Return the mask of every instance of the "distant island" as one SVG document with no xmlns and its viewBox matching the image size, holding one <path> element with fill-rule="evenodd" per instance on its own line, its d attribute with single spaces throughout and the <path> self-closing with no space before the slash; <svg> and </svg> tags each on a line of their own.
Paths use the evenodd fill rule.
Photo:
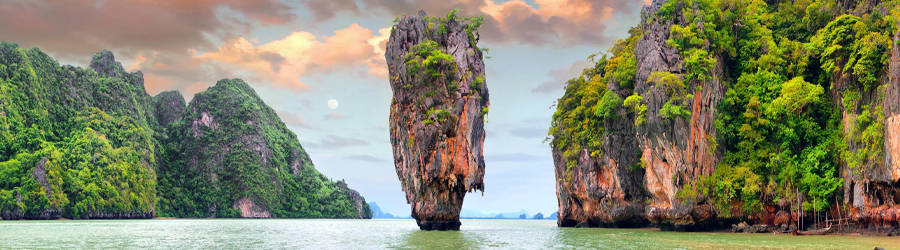
<svg viewBox="0 0 900 250">
<path fill-rule="evenodd" d="M 461 210 L 460 217 L 462 219 L 521 219 L 556 220 L 557 216 L 557 212 L 552 213 L 551 216 L 545 217 L 541 212 L 533 215 L 529 214 L 526 210 L 521 210 L 518 212 L 509 212 L 499 213 L 493 212 L 485 213 L 477 210 L 465 208 Z M 371 210 L 373 219 L 411 219 L 411 216 L 399 217 L 392 215 L 391 213 L 385 212 L 378 206 L 376 202 L 372 202 L 368 204 Z"/>
</svg>

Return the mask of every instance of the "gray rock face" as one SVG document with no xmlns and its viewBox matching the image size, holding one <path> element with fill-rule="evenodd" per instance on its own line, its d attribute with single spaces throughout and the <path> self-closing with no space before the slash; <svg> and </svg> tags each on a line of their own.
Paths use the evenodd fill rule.
<svg viewBox="0 0 900 250">
<path fill-rule="evenodd" d="M 684 72 L 684 61 L 675 48 L 666 44 L 672 24 L 684 25 L 682 16 L 664 23 L 654 22 L 644 22 L 642 29 L 646 30 L 641 40 L 636 44 L 635 53 L 637 60 L 636 90 L 647 103 L 647 123 L 636 128 L 636 135 L 641 153 L 641 159 L 646 165 L 645 172 L 646 188 L 652 195 L 652 203 L 645 207 L 647 218 L 662 228 L 687 229 L 694 227 L 702 227 L 705 222 L 716 217 L 712 207 L 704 202 L 702 196 L 699 200 L 685 201 L 676 198 L 676 193 L 692 181 L 698 180 L 700 176 L 712 174 L 720 158 L 709 144 L 709 138 L 715 138 L 716 132 L 714 126 L 716 106 L 725 94 L 725 88 L 718 79 L 723 78 L 723 60 L 716 55 L 717 65 L 709 71 L 711 79 L 704 81 L 693 80 L 684 84 L 690 89 L 694 86 L 703 86 L 700 92 L 692 91 L 695 98 L 684 100 L 692 114 L 688 120 L 678 118 L 671 120 L 661 118 L 658 114 L 663 105 L 670 99 L 662 86 L 647 81 L 652 72 L 666 72 L 677 74 Z M 651 8 L 644 10 L 642 17 L 647 18 L 657 11 L 664 1 L 656 0 Z"/>
<path fill-rule="evenodd" d="M 676 193 L 702 175 L 711 175 L 721 156 L 710 150 L 708 137 L 715 137 L 715 107 L 725 94 L 725 88 L 717 79 L 723 72 L 722 60 L 709 72 L 713 80 L 685 82 L 686 86 L 703 85 L 702 91 L 693 93 L 694 98 L 684 101 L 691 111 L 691 118 L 662 119 L 657 113 L 670 98 L 665 89 L 647 80 L 653 72 L 683 73 L 683 59 L 675 48 L 666 44 L 672 25 L 684 22 L 682 16 L 662 23 L 653 18 L 665 1 L 657 0 L 642 10 L 642 35 L 635 45 L 634 53 L 637 63 L 634 89 L 647 104 L 646 123 L 635 127 L 633 116 L 622 106 L 617 112 L 617 116 L 630 118 L 606 118 L 604 122 L 607 133 L 604 140 L 603 155 L 595 159 L 586 151 L 581 154 L 568 185 L 561 177 L 567 168 L 562 152 L 553 145 L 553 155 L 556 168 L 558 197 L 560 204 L 558 224 L 565 227 L 639 227 L 653 223 L 664 229 L 690 230 L 704 227 L 716 214 L 712 206 L 706 203 L 703 196 L 690 201 L 683 201 L 676 198 Z M 625 100 L 632 92 L 627 89 L 621 89 L 618 82 L 611 80 L 606 87 Z M 642 162 L 645 169 L 632 167 Z"/>
<path fill-rule="evenodd" d="M 90 64 L 89 67 L 93 69 L 98 73 L 107 77 L 122 77 L 126 73 L 121 63 L 115 60 L 114 54 L 108 50 L 104 50 L 94 55 Z M 142 75 L 142 73 L 138 73 Z"/>
<path fill-rule="evenodd" d="M 354 219 L 371 219 L 373 216 L 371 209 L 362 197 L 356 190 L 349 188 L 345 182 L 341 181 L 337 183 L 336 187 L 348 193 L 349 199 L 354 205 L 357 210 L 357 215 Z"/>
<path fill-rule="evenodd" d="M 481 50 L 476 47 L 478 38 L 477 27 L 469 20 L 456 17 L 446 19 L 429 17 L 421 10 L 417 16 L 402 16 L 393 27 L 386 49 L 385 57 L 389 68 L 393 97 L 389 121 L 395 167 L 414 217 L 422 230 L 459 230 L 459 215 L 465 193 L 483 189 L 484 161 L 482 149 L 485 135 L 483 125 L 489 102 L 488 90 L 484 80 L 484 64 Z"/>
<path fill-rule="evenodd" d="M 881 226 L 896 226 L 900 219 L 900 206 L 897 199 L 900 195 L 900 49 L 896 45 L 900 37 L 900 29 L 893 35 L 893 46 L 887 75 L 881 79 L 885 85 L 882 102 L 884 117 L 884 137 L 883 160 L 860 170 L 849 169 L 845 163 L 842 169 L 842 176 L 844 180 L 844 200 L 855 208 L 850 217 L 863 224 Z M 851 151 L 864 146 L 857 143 L 847 141 Z M 845 110 L 844 115 L 845 124 L 851 118 Z M 863 102 L 873 102 L 872 98 L 864 98 Z M 877 93 L 869 93 L 870 97 Z"/>
</svg>

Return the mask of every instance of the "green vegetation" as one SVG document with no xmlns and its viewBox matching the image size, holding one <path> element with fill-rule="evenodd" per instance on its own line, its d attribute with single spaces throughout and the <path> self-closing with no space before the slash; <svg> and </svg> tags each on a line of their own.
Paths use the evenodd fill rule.
<svg viewBox="0 0 900 250">
<path fill-rule="evenodd" d="M 110 52 L 104 51 L 94 56 L 91 66 L 97 70 L 63 66 L 36 48 L 22 49 L 15 44 L 3 42 L 0 46 L 0 211 L 4 218 L 87 218 L 168 216 L 191 217 L 235 217 L 241 215 L 233 206 L 235 200 L 247 196 L 277 217 L 357 217 L 357 208 L 350 197 L 354 195 L 341 180 L 335 183 L 316 171 L 294 134 L 289 131 L 271 109 L 263 103 L 251 88 L 240 80 L 225 80 L 220 85 L 198 95 L 184 114 L 178 109 L 162 109 L 145 91 L 140 74 L 127 73 L 115 63 Z M 192 121 L 202 121 L 202 112 L 208 112 L 216 126 L 215 130 L 201 124 L 201 137 L 193 134 Z M 254 150 L 259 147 L 266 149 L 265 156 Z M 167 119 L 176 119 L 167 125 L 159 123 Z M 363 211 L 369 211 L 365 201 Z"/>
<path fill-rule="evenodd" d="M 615 118 L 616 116 L 615 112 L 620 109 L 623 103 L 622 99 L 618 95 L 611 91 L 606 91 L 597 107 L 595 112 L 595 116 L 607 118 L 605 117 Z"/>
<path fill-rule="evenodd" d="M 686 100 L 692 99 L 693 95 L 687 93 L 686 88 L 682 80 L 674 74 L 667 72 L 653 72 L 648 79 L 648 83 L 656 82 L 658 84 L 662 87 L 670 98 L 662 107 L 659 111 L 659 116 L 663 118 L 673 120 L 676 118 L 681 118 L 684 120 L 689 120 L 691 113 L 687 105 Z"/>
<path fill-rule="evenodd" d="M 633 88 L 633 77 L 636 63 L 622 58 L 633 58 L 633 48 L 642 35 L 640 29 L 631 29 L 629 38 L 617 42 L 609 51 L 612 56 L 610 60 L 606 54 L 597 59 L 595 55 L 588 58 L 594 62 L 594 66 L 584 70 L 581 76 L 568 81 L 565 90 L 565 94 L 556 102 L 557 110 L 553 116 L 553 121 L 550 128 L 549 135 L 553 137 L 553 145 L 562 152 L 567 164 L 566 182 L 571 179 L 571 169 L 577 165 L 577 159 L 581 153 L 586 150 L 592 157 L 599 157 L 603 154 L 602 147 L 606 132 L 604 126 L 604 117 L 612 117 L 623 105 L 622 97 L 617 94 L 607 90 L 607 83 L 612 82 L 624 87 Z"/>
<path fill-rule="evenodd" d="M 423 122 L 426 124 L 431 124 L 435 122 L 443 122 L 451 116 L 451 115 L 448 111 L 440 109 L 436 109 L 432 108 L 427 111 L 425 116 L 426 118 Z"/>
<path fill-rule="evenodd" d="M 486 87 L 483 68 L 477 68 L 475 64 L 464 65 L 456 59 L 471 56 L 481 57 L 490 50 L 476 46 L 479 40 L 478 30 L 484 22 L 483 17 L 459 17 L 460 9 L 455 9 L 444 17 L 436 16 L 425 16 L 417 25 L 424 25 L 425 29 L 422 35 L 422 40 L 412 45 L 396 58 L 402 61 L 405 67 L 405 77 L 394 76 L 393 83 L 403 87 L 408 95 L 402 103 L 411 103 L 425 125 L 439 124 L 451 118 L 457 119 L 458 115 L 450 115 L 460 110 L 454 110 L 457 92 L 467 98 L 482 101 Z M 404 14 L 399 16 L 394 25 L 404 22 L 418 22 L 416 17 L 409 17 Z M 464 32 L 468 37 L 468 42 L 449 37 L 459 35 Z M 487 114 L 488 110 L 485 106 L 480 113 L 483 120 Z M 460 50 L 448 51 L 451 42 L 456 44 L 451 47 Z"/>
<path fill-rule="evenodd" d="M 11 218 L 50 218 L 41 214 L 47 211 L 56 211 L 59 215 L 70 218 L 84 218 L 103 217 L 108 214 L 151 214 L 155 206 L 156 190 L 156 175 L 154 168 L 163 153 L 157 140 L 165 137 L 156 121 L 149 97 L 138 82 L 139 76 L 114 70 L 115 77 L 99 74 L 93 70 L 63 66 L 36 48 L 25 50 L 14 44 L 3 42 L 0 46 L 0 168 L 0 211 Z M 95 55 L 95 62 L 108 51 Z"/>
<path fill-rule="evenodd" d="M 408 75 L 418 75 L 420 71 L 424 71 L 426 77 L 422 77 L 420 84 L 433 80 L 447 77 L 449 81 L 456 77 L 457 66 L 454 58 L 442 51 L 437 43 L 431 40 L 426 40 L 413 46 L 403 59 L 406 60 Z"/>
<path fill-rule="evenodd" d="M 681 201 L 704 194 L 725 217 L 739 210 L 750 213 L 760 211 L 764 204 L 780 199 L 795 200 L 798 193 L 803 196 L 804 208 L 811 211 L 822 211 L 842 198 L 840 168 L 846 166 L 859 172 L 882 163 L 884 133 L 882 101 L 893 32 L 897 30 L 896 2 L 892 1 L 877 3 L 858 1 L 838 4 L 833 1 L 805 0 L 783 1 L 736 0 L 669 0 L 648 22 L 673 22 L 666 44 L 676 49 L 683 60 L 680 72 L 652 72 L 646 83 L 652 88 L 664 89 L 667 97 L 650 106 L 659 107 L 657 114 L 664 121 L 680 118 L 688 122 L 691 114 L 690 100 L 715 81 L 726 91 L 717 107 L 700 107 L 716 109 L 715 126 L 716 136 L 707 135 L 710 155 L 719 149 L 723 156 L 714 173 L 690 185 L 677 195 Z M 604 120 L 623 106 L 629 115 L 618 119 L 634 119 L 634 125 L 641 126 L 648 122 L 646 92 L 635 92 L 633 82 L 636 74 L 632 65 L 634 46 L 642 31 L 634 29 L 630 32 L 631 36 L 618 42 L 580 76 L 569 81 L 565 93 L 558 101 L 550 131 L 554 146 L 562 152 L 568 166 L 577 166 L 576 157 L 585 149 L 594 157 L 600 157 L 604 138 Z M 606 84 L 618 84 L 618 90 L 633 90 L 629 95 L 610 94 Z M 891 14 L 885 15 L 880 10 L 890 10 Z M 616 98 L 628 96 L 623 102 Z M 866 13 L 855 16 L 848 13 Z"/>
<path fill-rule="evenodd" d="M 647 119 L 646 116 L 646 112 L 647 108 L 646 104 L 642 104 L 643 98 L 635 92 L 634 94 L 626 98 L 623 104 L 624 106 L 628 107 L 630 111 L 635 113 L 635 125 L 641 125 L 645 123 Z"/>
<path fill-rule="evenodd" d="M 182 119 L 169 124 L 170 137 L 165 146 L 170 153 L 168 160 L 159 170 L 159 208 L 158 215 L 180 217 L 239 217 L 241 212 L 231 206 L 237 200 L 246 197 L 251 198 L 257 205 L 267 208 L 273 217 L 300 218 L 356 218 L 357 210 L 343 181 L 333 182 L 317 171 L 296 137 L 280 120 L 272 109 L 263 103 L 252 88 L 240 79 L 224 79 L 205 91 L 195 95 Z M 194 132 L 195 125 L 200 132 Z"/>
</svg>

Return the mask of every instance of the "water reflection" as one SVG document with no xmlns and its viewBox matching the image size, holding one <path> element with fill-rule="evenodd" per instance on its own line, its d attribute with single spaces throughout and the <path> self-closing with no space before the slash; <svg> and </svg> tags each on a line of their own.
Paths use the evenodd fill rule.
<svg viewBox="0 0 900 250">
<path fill-rule="evenodd" d="M 400 247 L 404 249 L 475 249 L 479 247 L 481 242 L 476 235 L 469 234 L 463 231 L 422 231 L 419 230 L 410 232 L 405 235 L 405 246 Z"/>
</svg>

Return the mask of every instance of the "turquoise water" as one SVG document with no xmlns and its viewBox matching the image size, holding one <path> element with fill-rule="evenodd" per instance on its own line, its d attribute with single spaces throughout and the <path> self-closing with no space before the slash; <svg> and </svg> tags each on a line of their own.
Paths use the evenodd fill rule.
<svg viewBox="0 0 900 250">
<path fill-rule="evenodd" d="M 889 249 L 900 249 L 900 237 L 828 236 L 800 236 L 761 234 L 706 233 L 663 232 L 649 229 L 591 229 L 557 228 L 554 220 L 463 220 L 462 231 L 419 231 L 414 220 L 244 219 L 177 219 L 173 220 L 66 220 L 44 221 L 0 221 L 0 248 L 42 248 L 81 249 L 87 248 L 138 249 L 343 249 L 611 249 L 865 249 L 870 250 L 877 246 Z"/>
</svg>

